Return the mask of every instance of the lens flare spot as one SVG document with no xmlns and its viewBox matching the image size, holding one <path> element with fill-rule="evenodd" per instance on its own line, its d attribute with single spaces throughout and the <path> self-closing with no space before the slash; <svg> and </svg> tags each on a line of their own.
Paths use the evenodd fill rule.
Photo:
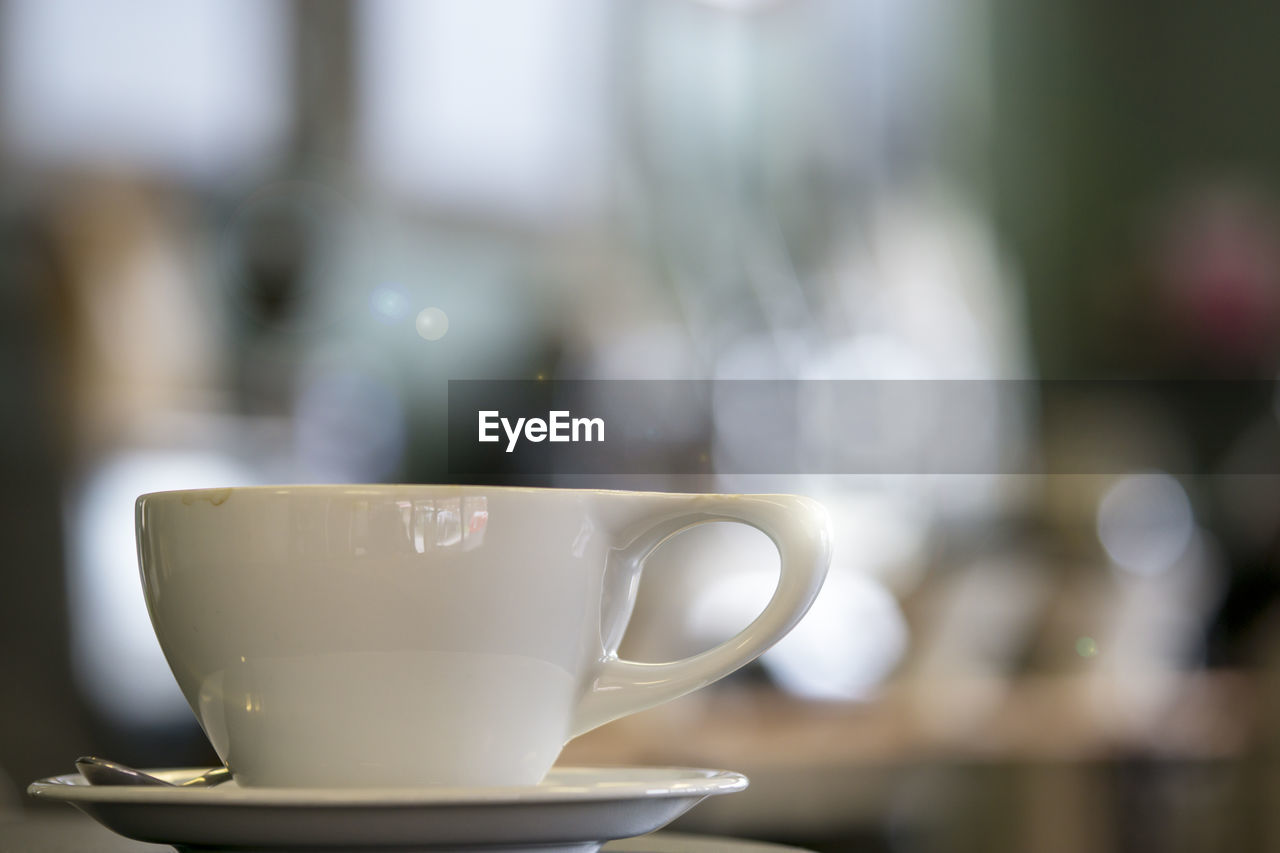
<svg viewBox="0 0 1280 853">
<path fill-rule="evenodd" d="M 376 286 L 370 293 L 370 311 L 379 322 L 388 325 L 394 324 L 407 316 L 409 312 L 409 298 L 404 288 L 400 285 L 393 283 L 387 283 Z"/>
<path fill-rule="evenodd" d="M 444 311 L 436 307 L 428 307 L 418 313 L 415 324 L 418 335 L 427 341 L 435 341 L 444 337 L 449 328 L 449 320 Z"/>
</svg>

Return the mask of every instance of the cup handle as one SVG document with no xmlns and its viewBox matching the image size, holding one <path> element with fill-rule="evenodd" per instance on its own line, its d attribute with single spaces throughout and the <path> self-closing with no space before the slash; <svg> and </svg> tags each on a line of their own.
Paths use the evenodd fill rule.
<svg viewBox="0 0 1280 853">
<path fill-rule="evenodd" d="M 770 537 L 781 556 L 778 586 L 761 614 L 736 636 L 707 651 L 675 662 L 641 663 L 617 658 L 615 637 L 607 646 L 594 681 L 589 684 L 576 710 L 570 733 L 571 738 L 611 721 L 679 697 L 718 680 L 749 663 L 785 636 L 809 609 L 826 575 L 831 558 L 828 518 L 822 505 L 808 498 L 786 495 L 697 496 L 697 509 L 659 518 L 611 559 L 620 559 L 637 568 L 662 543 L 686 529 L 705 523 L 731 521 L 754 527 Z"/>
</svg>

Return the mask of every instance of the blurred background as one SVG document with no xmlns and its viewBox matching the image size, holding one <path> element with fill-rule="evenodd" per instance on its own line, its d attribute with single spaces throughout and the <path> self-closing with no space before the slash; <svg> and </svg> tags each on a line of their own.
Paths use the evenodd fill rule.
<svg viewBox="0 0 1280 853">
<path fill-rule="evenodd" d="M 0 0 L 0 568 L 0 813 L 33 809 L 21 789 L 89 752 L 148 767 L 213 761 L 152 637 L 136 576 L 131 503 L 145 490 L 268 482 L 447 481 L 444 409 L 448 379 L 1275 379 L 1280 373 L 1280 114 L 1271 109 L 1280 11 L 1267 4 L 977 0 L 521 0 Z M 824 501 L 834 517 L 836 553 L 829 584 L 801 628 L 757 664 L 719 685 L 571 743 L 565 762 L 699 765 L 746 771 L 751 790 L 699 806 L 678 827 L 846 851 L 1175 851 L 1280 849 L 1280 478 L 1278 397 L 1230 410 L 1143 399 L 1066 407 L 975 408 L 955 429 L 1086 475 L 734 477 L 734 413 L 709 423 L 672 421 L 672 433 L 713 437 L 721 472 L 655 471 L 641 478 L 542 477 L 538 484 L 807 493 Z M 770 594 L 777 559 L 762 534 L 713 524 L 677 538 L 652 558 L 624 653 L 653 661 L 707 647 L 743 625 Z M 927 452 L 932 428 L 914 412 L 880 411 L 906 455 Z M 1124 470 L 1123 448 L 1164 447 L 1170 470 Z"/>
</svg>

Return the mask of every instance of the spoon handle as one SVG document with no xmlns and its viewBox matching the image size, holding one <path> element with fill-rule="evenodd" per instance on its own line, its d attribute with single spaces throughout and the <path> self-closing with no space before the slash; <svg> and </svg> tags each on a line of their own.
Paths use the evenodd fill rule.
<svg viewBox="0 0 1280 853">
<path fill-rule="evenodd" d="M 233 777 L 229 768 L 224 766 L 211 769 L 191 779 L 178 783 L 178 787 L 211 787 L 230 780 Z"/>
</svg>

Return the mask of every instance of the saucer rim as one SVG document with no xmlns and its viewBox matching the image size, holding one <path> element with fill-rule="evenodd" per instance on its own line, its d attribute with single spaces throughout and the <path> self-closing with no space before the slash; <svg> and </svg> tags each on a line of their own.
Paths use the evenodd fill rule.
<svg viewBox="0 0 1280 853">
<path fill-rule="evenodd" d="M 205 805 L 212 806 L 356 806 L 413 807 L 520 804 L 702 797 L 738 792 L 748 788 L 749 779 L 738 771 L 690 767 L 612 766 L 590 767 L 567 766 L 553 768 L 548 778 L 558 775 L 581 775 L 589 778 L 580 783 L 559 781 L 530 786 L 335 788 L 302 787 L 238 788 L 232 783 L 211 787 L 92 786 L 78 773 L 61 774 L 36 780 L 27 787 L 27 794 L 38 799 L 76 803 L 117 803 Z M 157 776 L 178 778 L 193 777 L 209 769 L 205 767 L 184 768 L 151 768 L 144 771 Z M 641 771 L 653 778 L 626 780 L 625 773 Z M 593 782 L 590 776 L 608 775 Z"/>
</svg>

